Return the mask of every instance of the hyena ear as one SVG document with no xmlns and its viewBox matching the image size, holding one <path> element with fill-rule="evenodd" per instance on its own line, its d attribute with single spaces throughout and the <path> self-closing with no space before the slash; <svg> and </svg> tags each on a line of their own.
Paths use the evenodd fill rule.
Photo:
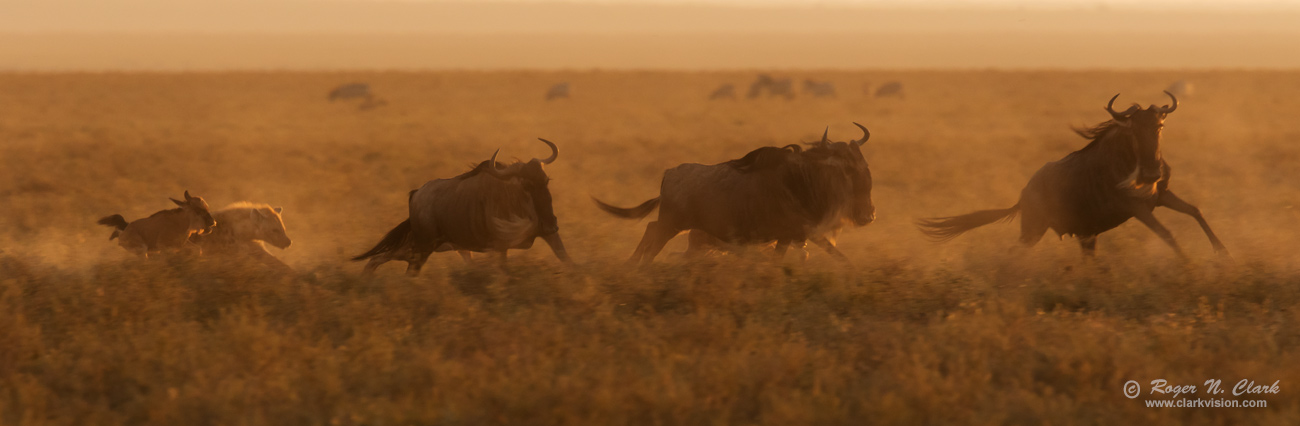
<svg viewBox="0 0 1300 426">
<path fill-rule="evenodd" d="M 179 206 L 186 206 L 187 204 L 186 202 L 180 201 L 169 197 L 170 200 Z"/>
<path fill-rule="evenodd" d="M 283 210 L 282 207 L 274 207 L 273 209 L 277 214 L 281 214 Z"/>
</svg>

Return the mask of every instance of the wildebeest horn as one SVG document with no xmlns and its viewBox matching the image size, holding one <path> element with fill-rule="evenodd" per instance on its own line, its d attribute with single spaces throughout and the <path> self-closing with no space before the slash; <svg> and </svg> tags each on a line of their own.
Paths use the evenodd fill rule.
<svg viewBox="0 0 1300 426">
<path fill-rule="evenodd" d="M 502 179 L 507 179 L 512 176 L 508 173 L 497 170 L 496 165 L 497 164 L 496 159 L 499 153 L 500 149 L 499 147 L 494 153 L 488 163 L 488 167 L 484 171 L 493 176 Z"/>
<path fill-rule="evenodd" d="M 870 137 L 870 133 L 867 128 L 860 124 L 856 122 L 852 123 L 860 128 L 864 134 L 862 138 L 863 139 L 852 141 L 856 144 L 860 146 L 864 144 Z"/>
<path fill-rule="evenodd" d="M 184 193 L 184 196 L 186 201 L 190 201 L 192 198 L 188 192 L 187 189 Z"/>
<path fill-rule="evenodd" d="M 1160 107 L 1160 111 L 1165 114 L 1171 113 L 1175 111 L 1178 105 L 1178 102 L 1176 98 L 1173 94 L 1166 90 L 1164 93 L 1168 95 L 1172 100 L 1172 106 L 1168 105 Z"/>
<path fill-rule="evenodd" d="M 1137 107 L 1133 106 L 1123 112 L 1117 112 L 1113 110 L 1113 104 L 1120 94 L 1118 92 L 1108 103 L 1106 107 L 1107 112 L 1111 114 L 1112 118 L 1116 120 L 1124 120 L 1128 118 L 1127 115 L 1133 111 Z"/>
<path fill-rule="evenodd" d="M 829 143 L 828 134 L 829 127 L 827 126 L 824 132 L 822 139 L 821 138 L 821 143 Z"/>
<path fill-rule="evenodd" d="M 551 148 L 552 152 L 551 156 L 545 159 L 539 160 L 542 164 L 550 164 L 556 160 L 558 156 L 558 150 L 557 146 L 553 143 L 547 140 L 541 138 L 537 138 L 546 144 Z"/>
</svg>

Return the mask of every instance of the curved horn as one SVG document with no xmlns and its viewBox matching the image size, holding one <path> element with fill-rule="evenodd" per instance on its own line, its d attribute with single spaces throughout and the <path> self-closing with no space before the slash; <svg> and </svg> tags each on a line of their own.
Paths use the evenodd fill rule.
<svg viewBox="0 0 1300 426">
<path fill-rule="evenodd" d="M 1178 101 L 1174 95 L 1167 90 L 1163 92 L 1170 97 L 1173 102 L 1171 106 L 1166 106 L 1160 107 L 1160 111 L 1165 114 L 1171 113 L 1175 111 L 1178 105 Z"/>
<path fill-rule="evenodd" d="M 555 161 L 558 157 L 558 150 L 557 146 L 553 143 L 545 139 L 539 138 L 538 139 L 546 144 L 551 148 L 552 152 L 551 156 L 545 159 L 538 160 L 544 164 L 550 164 Z"/>
<path fill-rule="evenodd" d="M 1118 92 L 1108 103 L 1106 107 L 1106 111 L 1111 115 L 1113 119 L 1118 120 L 1124 120 L 1128 118 L 1127 115 L 1133 111 L 1136 107 L 1131 107 L 1123 112 L 1117 112 L 1113 110 L 1113 104 L 1120 94 Z"/>
<path fill-rule="evenodd" d="M 871 136 L 869 130 L 864 126 L 856 122 L 852 123 L 863 131 L 863 135 L 862 139 L 853 141 L 856 144 L 860 146 L 864 144 Z"/>
<path fill-rule="evenodd" d="M 821 142 L 822 143 L 829 143 L 828 134 L 829 127 L 827 126 L 822 137 Z"/>
<path fill-rule="evenodd" d="M 499 147 L 494 153 L 488 163 L 488 167 L 484 171 L 490 175 L 502 179 L 507 179 L 511 177 L 511 174 L 507 173 L 497 170 L 496 165 L 497 164 L 496 159 L 499 153 L 500 149 Z"/>
<path fill-rule="evenodd" d="M 185 200 L 188 201 L 192 199 L 192 198 L 188 192 L 187 189 L 184 193 Z"/>
</svg>

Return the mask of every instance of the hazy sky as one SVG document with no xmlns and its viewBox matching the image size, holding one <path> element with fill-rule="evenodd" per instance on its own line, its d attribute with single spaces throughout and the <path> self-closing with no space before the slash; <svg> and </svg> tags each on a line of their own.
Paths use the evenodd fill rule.
<svg viewBox="0 0 1300 426">
<path fill-rule="evenodd" d="M 0 0 L 0 69 L 371 69 L 636 68 L 640 69 L 819 68 L 1300 68 L 1300 0 L 811 0 L 567 0 L 455 1 L 431 0 Z"/>
</svg>

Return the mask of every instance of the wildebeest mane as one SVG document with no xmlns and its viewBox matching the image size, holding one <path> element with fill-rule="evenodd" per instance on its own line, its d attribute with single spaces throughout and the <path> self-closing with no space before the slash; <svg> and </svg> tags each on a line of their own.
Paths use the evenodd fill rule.
<svg viewBox="0 0 1300 426">
<path fill-rule="evenodd" d="M 802 148 L 794 143 L 783 147 L 761 147 L 750 152 L 741 158 L 728 161 L 722 164 L 730 166 L 741 172 L 751 172 L 761 170 L 769 170 L 783 163 L 789 154 L 798 154 L 802 152 Z"/>
</svg>

